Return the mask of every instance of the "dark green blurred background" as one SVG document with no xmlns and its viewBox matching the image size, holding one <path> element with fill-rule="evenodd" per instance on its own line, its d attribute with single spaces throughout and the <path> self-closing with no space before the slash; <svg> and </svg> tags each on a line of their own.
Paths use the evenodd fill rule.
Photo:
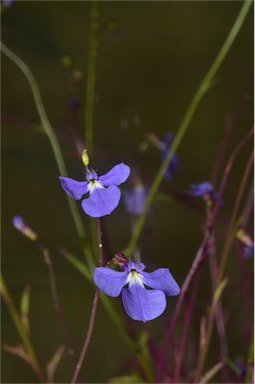
<svg viewBox="0 0 255 384">
<path fill-rule="evenodd" d="M 160 153 L 151 146 L 142 158 L 136 156 L 136 151 L 146 132 L 152 132 L 163 138 L 168 130 L 176 132 L 192 97 L 227 36 L 243 3 L 238 1 L 129 1 L 99 2 L 100 31 L 96 83 L 95 124 L 95 150 L 92 164 L 104 171 L 121 161 L 139 164 L 145 182 L 149 184 L 153 179 L 160 165 Z M 12 217 L 17 214 L 23 215 L 50 250 L 56 271 L 59 295 L 79 353 L 88 324 L 94 289 L 59 255 L 59 247 L 64 246 L 82 260 L 83 256 L 76 240 L 76 234 L 65 195 L 59 184 L 57 167 L 47 138 L 34 128 L 39 121 L 31 91 L 23 73 L 2 54 L 2 270 L 17 307 L 25 284 L 31 284 L 31 309 L 30 318 L 32 339 L 43 365 L 51 358 L 56 349 L 63 341 L 58 319 L 54 310 L 50 293 L 47 268 L 34 244 L 21 236 L 12 226 Z M 69 54 L 84 77 L 78 82 L 77 95 L 83 104 L 78 116 L 83 138 L 85 136 L 84 111 L 90 20 L 89 15 L 90 3 L 85 1 L 17 1 L 2 13 L 2 41 L 26 62 L 33 73 L 39 85 L 44 104 L 51 123 L 58 133 L 70 176 L 82 180 L 82 167 L 69 140 L 68 115 L 68 72 L 61 62 L 62 55 Z M 252 86 L 253 82 L 253 10 L 248 17 L 217 76 L 217 83 L 204 97 L 178 150 L 180 166 L 170 184 L 163 183 L 162 188 L 183 191 L 193 182 L 208 181 L 224 131 L 226 116 L 236 112 L 245 97 L 245 106 L 228 147 L 225 160 L 239 141 L 252 126 L 253 116 Z M 178 283 L 182 284 L 202 237 L 203 217 L 174 200 L 172 204 L 159 202 L 154 209 L 151 249 L 156 267 L 169 266 Z M 100 303 L 92 341 L 83 370 L 87 382 L 107 382 L 108 378 L 128 373 L 131 369 L 127 360 L 133 356 L 116 331 L 114 325 Z M 129 219 L 122 202 L 114 214 L 103 219 L 112 254 L 126 247 L 130 237 Z M 244 354 L 247 348 L 239 328 L 243 313 L 239 290 L 233 296 L 230 288 L 228 299 L 231 315 L 230 357 Z M 2 383 L 34 382 L 36 378 L 24 362 L 2 351 Z M 250 150 L 246 147 L 236 162 L 224 195 L 223 216 L 227 219 L 232 209 L 235 196 Z M 2 309 L 2 343 L 16 344 L 19 339 L 4 303 Z M 72 375 L 71 365 L 65 353 L 55 376 L 58 382 L 69 382 Z M 125 131 L 120 123 L 126 117 L 134 114 L 140 117 L 140 127 L 131 123 Z M 235 282 L 239 280 L 234 254 L 228 272 Z M 170 318 L 176 298 L 170 298 L 166 318 Z M 110 21 L 116 23 L 118 30 L 112 31 L 106 28 Z M 127 133 L 133 154 L 131 161 L 127 147 Z M 155 330 L 162 325 L 156 320 L 148 325 Z M 208 295 L 211 289 L 204 281 L 204 288 Z M 83 214 L 83 220 L 86 226 L 87 218 Z M 146 253 L 142 258 L 146 264 Z"/>
</svg>

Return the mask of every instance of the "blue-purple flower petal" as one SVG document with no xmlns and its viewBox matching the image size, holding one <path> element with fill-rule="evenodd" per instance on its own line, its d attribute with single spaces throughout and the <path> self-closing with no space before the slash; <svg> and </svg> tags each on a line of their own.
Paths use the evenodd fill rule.
<svg viewBox="0 0 255 384">
<path fill-rule="evenodd" d="M 70 196 L 76 200 L 80 200 L 88 191 L 89 189 L 89 185 L 87 181 L 82 182 L 74 180 L 70 178 L 61 176 L 59 178 L 61 182 L 62 187 Z"/>
<path fill-rule="evenodd" d="M 214 195 L 216 192 L 215 193 L 214 186 L 209 182 L 205 182 L 197 184 L 192 184 L 189 190 L 187 190 L 187 194 L 194 196 L 195 196 Z"/>
<path fill-rule="evenodd" d="M 180 292 L 180 288 L 170 272 L 167 268 L 161 268 L 151 272 L 145 272 L 143 271 L 139 273 L 142 275 L 144 284 L 151 288 L 163 291 L 166 294 L 170 296 L 175 296 L 179 294 Z"/>
<path fill-rule="evenodd" d="M 168 166 L 164 175 L 164 178 L 168 181 L 170 181 L 175 170 L 179 167 L 179 162 L 180 164 L 179 158 L 177 154 L 173 154 L 172 158 L 169 165 Z M 174 136 L 172 132 L 167 132 L 166 136 L 163 142 L 164 146 L 164 148 L 161 155 L 162 161 L 164 161 L 168 154 L 169 149 L 172 143 L 173 139 Z"/>
<path fill-rule="evenodd" d="M 109 268 L 103 267 L 99 267 L 95 269 L 94 276 L 94 281 L 98 288 L 108 295 L 112 297 L 116 297 L 119 296 L 123 288 L 126 284 L 126 283 L 128 272 L 119 272 Z"/>
<path fill-rule="evenodd" d="M 101 188 L 95 187 L 93 191 L 91 192 L 89 197 L 83 200 L 81 204 L 84 212 L 90 216 L 95 218 L 100 217 L 111 214 L 112 211 L 118 206 L 121 195 L 119 188 L 113 185 L 107 188 Z"/>
<path fill-rule="evenodd" d="M 100 182 L 105 186 L 116 185 L 116 186 L 126 181 L 129 176 L 130 172 L 130 168 L 126 165 L 124 163 L 120 163 L 115 166 L 107 173 L 106 174 L 99 177 Z"/>
<path fill-rule="evenodd" d="M 132 319 L 142 321 L 144 322 L 155 319 L 163 313 L 166 307 L 166 296 L 162 291 L 158 290 L 148 290 L 138 284 L 134 284 L 128 288 L 124 288 L 122 292 L 122 301 L 125 309 L 127 313 Z"/>
<path fill-rule="evenodd" d="M 141 184 L 137 184 L 127 190 L 124 196 L 124 201 L 127 212 L 136 215 L 140 215 L 143 211 L 145 206 L 145 202 L 148 194 L 148 189 L 146 188 Z"/>
</svg>

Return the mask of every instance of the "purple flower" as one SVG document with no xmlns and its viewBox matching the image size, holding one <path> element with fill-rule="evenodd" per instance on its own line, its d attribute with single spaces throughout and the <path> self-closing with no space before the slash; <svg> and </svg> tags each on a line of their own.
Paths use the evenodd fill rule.
<svg viewBox="0 0 255 384">
<path fill-rule="evenodd" d="M 174 154 L 166 171 L 164 176 L 167 181 L 171 180 L 173 173 L 178 167 L 179 165 L 179 157 L 175 154 Z M 162 144 L 164 145 L 161 156 L 162 160 L 163 162 L 167 156 L 169 149 L 173 140 L 174 135 L 173 134 L 172 132 L 167 132 L 167 134 Z"/>
<path fill-rule="evenodd" d="M 187 192 L 187 194 L 194 196 L 201 196 L 203 197 L 208 196 L 213 199 L 217 199 L 219 193 L 215 192 L 214 187 L 210 182 L 204 182 L 202 183 L 196 184 L 192 184 L 190 188 Z"/>
<path fill-rule="evenodd" d="M 114 270 L 106 267 L 99 267 L 95 269 L 94 278 L 95 284 L 106 294 L 113 297 L 118 297 L 122 291 L 122 299 L 123 305 L 128 315 L 133 319 L 145 322 L 156 318 L 164 312 L 167 303 L 166 299 L 166 295 L 175 296 L 180 293 L 180 288 L 167 268 L 160 268 L 150 273 L 148 272 L 144 272 L 145 265 L 140 262 L 133 262 L 122 258 L 120 265 L 124 271 L 120 272 Z M 152 288 L 148 290 L 146 287 Z"/>
<path fill-rule="evenodd" d="M 148 189 L 144 187 L 141 183 L 138 183 L 128 189 L 124 195 L 124 201 L 126 209 L 128 212 L 134 215 L 139 215 L 143 212 L 147 195 L 148 195 Z"/>
<path fill-rule="evenodd" d="M 101 217 L 110 214 L 118 205 L 120 200 L 121 194 L 120 190 L 117 186 L 126 181 L 130 173 L 130 168 L 122 162 L 112 168 L 109 172 L 102 176 L 98 176 L 96 172 L 86 167 L 87 172 L 86 177 L 86 181 L 77 181 L 67 177 L 59 177 L 63 188 L 70 196 L 76 200 L 80 200 L 84 195 L 88 194 L 88 197 L 82 200 L 81 204 L 85 213 L 92 217 Z"/>
</svg>

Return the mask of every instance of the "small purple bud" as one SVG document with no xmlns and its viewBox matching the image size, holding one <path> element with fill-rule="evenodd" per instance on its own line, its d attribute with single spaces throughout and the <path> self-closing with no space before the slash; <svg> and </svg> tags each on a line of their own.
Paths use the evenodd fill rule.
<svg viewBox="0 0 255 384">
<path fill-rule="evenodd" d="M 26 225 L 22 216 L 16 215 L 18 216 L 14 216 L 13 220 L 13 224 L 16 229 L 20 231 L 23 235 L 29 238 L 30 240 L 35 241 L 37 240 L 37 234 L 30 228 Z"/>
</svg>

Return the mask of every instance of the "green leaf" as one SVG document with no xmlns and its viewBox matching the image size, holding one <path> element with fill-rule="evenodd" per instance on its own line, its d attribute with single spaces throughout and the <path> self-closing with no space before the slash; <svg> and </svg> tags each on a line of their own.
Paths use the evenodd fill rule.
<svg viewBox="0 0 255 384">
<path fill-rule="evenodd" d="M 30 292 L 31 286 L 27 284 L 24 289 L 21 297 L 20 308 L 21 317 L 21 321 L 27 333 L 28 335 L 30 331 L 29 320 L 29 310 L 30 296 Z"/>
<path fill-rule="evenodd" d="M 62 357 L 63 353 L 65 349 L 64 346 L 59 346 L 59 347 L 55 353 L 52 358 L 47 364 L 47 371 L 48 383 L 54 383 L 54 377 L 56 369 Z"/>
</svg>

